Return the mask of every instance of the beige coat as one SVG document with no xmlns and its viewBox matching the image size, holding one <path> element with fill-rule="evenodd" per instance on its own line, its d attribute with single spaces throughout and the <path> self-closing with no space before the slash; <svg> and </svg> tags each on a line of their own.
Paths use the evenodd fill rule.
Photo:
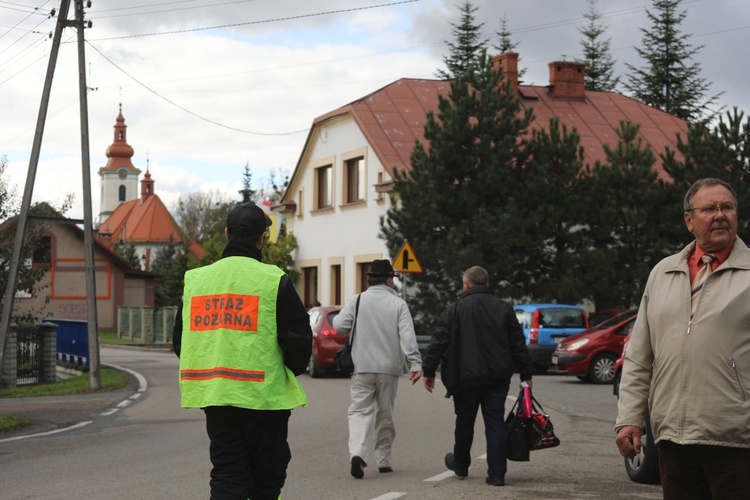
<svg viewBox="0 0 750 500">
<path fill-rule="evenodd" d="M 665 440 L 681 444 L 704 444 L 750 448 L 750 249 L 738 237 L 729 256 L 706 280 L 694 318 L 690 321 L 690 291 L 688 258 L 694 247 L 694 242 L 675 255 L 666 258 L 656 265 L 650 274 L 626 353 L 621 382 L 616 429 L 626 425 L 642 425 L 644 407 L 648 401 L 655 441 Z"/>
</svg>

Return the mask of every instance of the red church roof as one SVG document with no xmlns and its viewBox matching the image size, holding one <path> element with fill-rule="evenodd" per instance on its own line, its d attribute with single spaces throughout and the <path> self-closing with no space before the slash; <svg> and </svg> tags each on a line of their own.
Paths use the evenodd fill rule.
<svg viewBox="0 0 750 500">
<path fill-rule="evenodd" d="M 141 195 L 139 199 L 121 203 L 108 218 L 105 222 L 99 225 L 97 229 L 99 234 L 110 234 L 113 243 L 124 241 L 128 243 L 171 243 L 180 244 L 186 242 L 188 238 L 169 212 L 165 205 L 153 191 L 154 182 L 147 171 L 141 183 Z M 205 250 L 196 242 L 190 242 L 189 249 L 192 256 L 199 260 L 203 255 Z"/>
</svg>

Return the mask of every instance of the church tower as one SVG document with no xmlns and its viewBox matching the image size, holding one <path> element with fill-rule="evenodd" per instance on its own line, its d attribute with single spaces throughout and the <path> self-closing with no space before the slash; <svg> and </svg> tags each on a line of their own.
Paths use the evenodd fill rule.
<svg viewBox="0 0 750 500">
<path fill-rule="evenodd" d="M 133 165 L 131 159 L 134 153 L 133 149 L 127 142 L 127 130 L 121 104 L 114 128 L 114 141 L 107 149 L 105 153 L 108 159 L 106 166 L 100 168 L 98 172 L 101 180 L 99 224 L 105 222 L 116 208 L 123 202 L 138 199 L 138 178 L 141 171 Z"/>
</svg>

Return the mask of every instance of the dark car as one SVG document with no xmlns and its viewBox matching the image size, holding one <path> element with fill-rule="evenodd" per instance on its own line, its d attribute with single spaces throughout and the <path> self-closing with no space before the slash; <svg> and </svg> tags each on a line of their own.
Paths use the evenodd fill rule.
<svg viewBox="0 0 750 500">
<path fill-rule="evenodd" d="M 333 320 L 339 313 L 343 306 L 318 306 L 310 309 L 308 312 L 313 335 L 312 348 L 312 353 L 308 367 L 308 371 L 311 377 L 317 378 L 325 374 L 337 371 L 333 358 L 338 349 L 347 341 L 349 334 L 338 334 L 333 327 Z"/>
<path fill-rule="evenodd" d="M 659 465 L 659 454 L 657 445 L 654 442 L 650 420 L 650 415 L 647 408 L 644 417 L 644 426 L 641 438 L 642 442 L 641 453 L 630 459 L 625 457 L 624 462 L 627 474 L 632 481 L 644 484 L 660 484 Z M 613 390 L 614 394 L 619 397 L 619 389 L 623 363 L 630 335 L 629 331 L 621 355 L 617 360 L 615 366 L 615 374 Z"/>
<path fill-rule="evenodd" d="M 552 366 L 555 372 L 560 374 L 575 375 L 580 379 L 598 384 L 608 384 L 613 383 L 615 372 L 615 364 L 622 351 L 625 340 L 636 319 L 638 310 L 634 309 L 608 319 L 585 331 L 567 338 L 558 345 L 552 356 Z"/>
</svg>

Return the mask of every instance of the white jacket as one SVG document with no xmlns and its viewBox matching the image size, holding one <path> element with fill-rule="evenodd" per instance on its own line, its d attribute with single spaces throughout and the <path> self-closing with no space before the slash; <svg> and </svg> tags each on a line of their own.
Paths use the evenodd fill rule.
<svg viewBox="0 0 750 500">
<path fill-rule="evenodd" d="M 374 285 L 361 294 L 359 309 L 353 339 L 352 357 L 354 362 L 354 373 L 383 373 L 399 375 L 412 371 L 421 371 L 421 360 L 411 314 L 405 301 L 399 297 L 393 289 L 386 285 Z M 354 319 L 357 295 L 349 299 L 339 314 L 334 318 L 333 325 L 337 332 L 344 333 L 351 329 Z"/>
</svg>

